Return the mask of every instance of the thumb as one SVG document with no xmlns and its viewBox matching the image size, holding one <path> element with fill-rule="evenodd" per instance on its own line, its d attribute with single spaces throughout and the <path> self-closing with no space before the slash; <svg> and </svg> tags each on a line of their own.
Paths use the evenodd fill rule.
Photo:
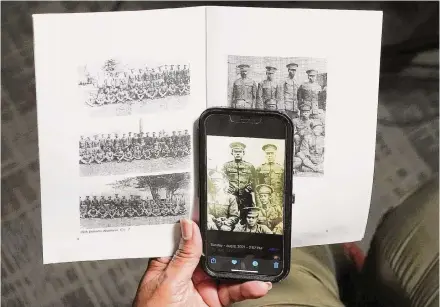
<svg viewBox="0 0 440 307">
<path fill-rule="evenodd" d="M 174 255 L 166 270 L 166 276 L 174 281 L 179 282 L 187 280 L 190 281 L 195 270 L 199 262 L 202 252 L 202 240 L 199 228 L 193 221 L 186 219 L 182 219 L 180 222 L 182 235 L 178 249 Z"/>
</svg>

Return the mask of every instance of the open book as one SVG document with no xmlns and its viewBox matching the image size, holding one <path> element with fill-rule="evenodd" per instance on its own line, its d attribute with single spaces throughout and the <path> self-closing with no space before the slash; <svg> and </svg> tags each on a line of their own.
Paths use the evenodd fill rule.
<svg viewBox="0 0 440 307">
<path fill-rule="evenodd" d="M 195 191 L 192 135 L 195 120 L 206 107 L 221 106 L 256 108 L 274 108 L 287 112 L 295 121 L 295 177 L 293 182 L 296 201 L 293 207 L 292 244 L 298 246 L 354 241 L 363 238 L 368 215 L 373 180 L 382 19 L 382 12 L 215 7 L 188 8 L 127 12 L 34 15 L 36 82 L 39 134 L 44 263 L 123 258 L 167 256 L 173 254 L 180 232 L 178 222 L 181 217 L 196 217 L 198 202 Z M 320 130 L 311 121 L 320 123 Z"/>
</svg>

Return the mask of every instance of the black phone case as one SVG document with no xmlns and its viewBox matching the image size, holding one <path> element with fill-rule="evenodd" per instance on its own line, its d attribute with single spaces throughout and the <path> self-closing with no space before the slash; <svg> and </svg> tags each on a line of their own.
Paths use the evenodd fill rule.
<svg viewBox="0 0 440 307">
<path fill-rule="evenodd" d="M 206 109 L 200 116 L 197 122 L 197 137 L 196 142 L 198 145 L 198 163 L 199 167 L 198 174 L 199 208 L 199 223 L 201 231 L 203 243 L 203 251 L 201 261 L 202 268 L 208 275 L 216 279 L 232 280 L 241 281 L 258 280 L 272 282 L 278 282 L 284 279 L 290 273 L 291 245 L 291 217 L 292 205 L 294 201 L 294 195 L 292 189 L 292 182 L 293 170 L 292 166 L 293 160 L 293 134 L 294 130 L 292 120 L 284 113 L 277 111 L 246 109 L 240 109 L 220 107 Z M 204 201 L 207 197 L 207 185 L 206 136 L 206 132 L 203 124 L 207 117 L 215 114 L 222 114 L 243 116 L 250 115 L 255 115 L 274 116 L 285 120 L 287 132 L 286 138 L 288 146 L 286 146 L 285 194 L 284 196 L 285 202 L 283 208 L 284 209 L 283 216 L 284 240 L 283 263 L 284 265 L 282 273 L 278 275 L 252 275 L 237 273 L 219 272 L 211 271 L 207 264 L 206 256 L 207 207 Z"/>
</svg>

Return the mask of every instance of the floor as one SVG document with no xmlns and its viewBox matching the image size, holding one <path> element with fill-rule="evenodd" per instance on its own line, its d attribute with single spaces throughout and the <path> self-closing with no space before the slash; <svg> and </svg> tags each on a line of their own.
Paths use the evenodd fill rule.
<svg viewBox="0 0 440 307">
<path fill-rule="evenodd" d="M 99 261 L 43 266 L 41 258 L 41 228 L 40 215 L 37 126 L 33 58 L 31 12 L 50 12 L 111 10 L 115 4 L 110 2 L 94 2 L 87 4 L 49 2 L 43 3 L 17 3 L 2 7 L 2 223 L 2 306 L 73 306 L 128 306 L 147 263 L 145 259 Z M 432 177 L 438 174 L 438 127 L 438 49 L 420 54 L 403 68 L 381 76 L 380 91 L 380 104 L 378 114 L 376 165 L 370 215 L 364 240 L 358 243 L 366 251 L 377 224 L 385 211 L 398 204 Z"/>
</svg>

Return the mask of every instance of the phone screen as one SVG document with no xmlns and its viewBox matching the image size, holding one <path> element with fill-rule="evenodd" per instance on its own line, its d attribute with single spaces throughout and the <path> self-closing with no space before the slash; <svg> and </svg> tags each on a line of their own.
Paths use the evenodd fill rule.
<svg viewBox="0 0 440 307">
<path fill-rule="evenodd" d="M 238 272 L 246 274 L 279 275 L 283 269 L 283 234 L 286 156 L 286 126 L 283 120 L 270 117 L 256 117 L 255 122 L 251 117 L 245 121 L 235 120 L 229 115 L 213 115 L 206 119 L 206 199 L 206 258 L 210 269 L 219 272 Z"/>
</svg>

